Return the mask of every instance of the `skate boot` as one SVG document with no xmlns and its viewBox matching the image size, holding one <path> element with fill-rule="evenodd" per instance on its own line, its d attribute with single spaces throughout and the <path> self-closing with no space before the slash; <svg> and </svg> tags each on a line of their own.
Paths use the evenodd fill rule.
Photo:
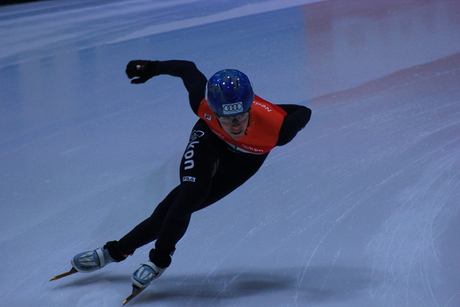
<svg viewBox="0 0 460 307">
<path fill-rule="evenodd" d="M 167 268 L 160 268 L 150 261 L 146 261 L 148 262 L 142 263 L 142 266 L 133 273 L 131 278 L 133 285 L 134 286 L 140 289 L 142 289 L 146 287 L 155 279 L 161 276 L 162 274 L 166 269 Z"/>
<path fill-rule="evenodd" d="M 80 253 L 75 256 L 71 259 L 72 268 L 67 272 L 54 276 L 49 280 L 51 281 L 55 280 L 80 272 L 85 273 L 92 272 L 103 267 L 108 264 L 112 262 L 119 262 L 125 260 L 128 256 L 132 254 L 123 254 L 120 250 L 117 241 L 111 241 L 106 243 L 103 247 L 97 248 L 96 250 Z"/>
<path fill-rule="evenodd" d="M 133 288 L 142 289 L 148 286 L 150 282 L 157 278 L 161 276 L 162 274 L 171 263 L 171 257 L 174 253 L 175 249 L 168 253 L 162 252 L 155 249 L 152 249 L 149 254 L 150 260 L 142 264 L 142 266 L 133 273 L 131 279 L 133 284 Z"/>
<path fill-rule="evenodd" d="M 132 283 L 132 293 L 124 300 L 123 305 L 124 305 L 130 301 L 138 295 L 155 279 L 161 276 L 166 269 L 171 263 L 171 257 L 174 253 L 175 249 L 169 253 L 165 253 L 152 249 L 149 255 L 150 260 L 142 264 L 141 267 L 134 272 L 131 277 Z M 157 266 L 152 260 L 153 260 L 158 264 Z M 158 265 L 162 266 L 161 268 Z"/>
<path fill-rule="evenodd" d="M 107 249 L 101 247 L 97 249 L 92 251 L 80 253 L 75 256 L 71 259 L 71 263 L 74 269 L 79 272 L 92 272 L 103 267 L 108 264 L 115 261 L 110 255 Z"/>
<path fill-rule="evenodd" d="M 132 293 L 124 300 L 123 305 L 127 304 L 129 302 L 142 292 L 153 280 L 161 276 L 166 269 L 167 268 L 160 268 L 150 261 L 147 261 L 141 265 L 141 267 L 134 272 L 131 277 L 132 283 Z"/>
</svg>

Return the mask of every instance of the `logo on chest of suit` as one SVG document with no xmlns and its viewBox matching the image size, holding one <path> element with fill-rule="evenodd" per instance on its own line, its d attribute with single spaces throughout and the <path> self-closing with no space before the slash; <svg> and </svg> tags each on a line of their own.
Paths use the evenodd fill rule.
<svg viewBox="0 0 460 307">
<path fill-rule="evenodd" d="M 265 104 L 259 103 L 261 102 L 254 101 L 253 105 L 254 104 L 257 105 L 263 108 L 264 109 L 268 112 L 272 112 L 272 109 L 268 106 Z"/>
<path fill-rule="evenodd" d="M 205 112 L 204 117 L 206 120 L 211 121 L 212 119 L 212 115 L 211 115 L 207 113 L 206 114 Z"/>
<path fill-rule="evenodd" d="M 194 166 L 194 162 L 193 158 L 195 154 L 194 150 L 195 146 L 195 145 L 199 144 L 199 143 L 198 139 L 202 137 L 205 133 L 203 131 L 199 130 L 194 130 L 191 135 L 190 137 L 190 141 L 185 151 L 184 158 L 185 159 L 184 164 L 184 170 L 188 170 L 193 168 Z"/>
<path fill-rule="evenodd" d="M 264 151 L 263 149 L 259 149 L 245 144 L 242 144 L 242 148 L 247 149 L 245 150 L 251 151 L 255 153 L 263 153 Z"/>
<path fill-rule="evenodd" d="M 193 130 L 190 136 L 189 140 L 190 142 L 194 141 L 199 138 L 203 136 L 205 133 L 203 131 L 199 130 Z"/>
<path fill-rule="evenodd" d="M 193 158 L 195 153 L 194 152 L 194 147 L 200 142 L 198 141 L 193 141 L 188 144 L 186 151 L 184 155 L 185 160 L 184 165 L 184 170 L 188 170 L 193 168 L 194 166 L 194 162 Z"/>
</svg>

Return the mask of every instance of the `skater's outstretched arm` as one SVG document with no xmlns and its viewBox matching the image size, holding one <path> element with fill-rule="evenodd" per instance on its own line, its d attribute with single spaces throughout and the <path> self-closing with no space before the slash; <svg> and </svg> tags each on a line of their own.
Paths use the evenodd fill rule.
<svg viewBox="0 0 460 307">
<path fill-rule="evenodd" d="M 195 114 L 197 114 L 199 105 L 202 100 L 205 96 L 205 91 L 207 80 L 205 76 L 201 73 L 193 62 L 181 60 L 158 61 L 138 60 L 133 60 L 128 63 L 126 70 L 126 74 L 133 84 L 138 84 L 143 83 L 155 76 L 162 75 L 168 75 L 181 78 L 189 94 L 189 99 L 190 105 Z"/>
</svg>

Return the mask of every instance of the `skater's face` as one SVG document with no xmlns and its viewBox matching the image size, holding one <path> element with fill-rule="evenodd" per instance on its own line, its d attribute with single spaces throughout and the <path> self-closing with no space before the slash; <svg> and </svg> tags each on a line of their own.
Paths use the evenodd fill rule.
<svg viewBox="0 0 460 307">
<path fill-rule="evenodd" d="M 249 122 L 249 111 L 235 116 L 217 116 L 222 128 L 232 139 L 237 140 L 242 138 L 248 126 Z"/>
</svg>

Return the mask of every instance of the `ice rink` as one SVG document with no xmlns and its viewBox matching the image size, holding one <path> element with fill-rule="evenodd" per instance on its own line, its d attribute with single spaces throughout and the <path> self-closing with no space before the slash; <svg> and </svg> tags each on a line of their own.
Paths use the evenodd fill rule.
<svg viewBox="0 0 460 307">
<path fill-rule="evenodd" d="M 160 75 L 141 85 L 131 85 L 123 70 L 132 59 L 166 60 L 179 59 L 194 61 L 206 77 L 223 68 L 236 68 L 248 74 L 256 93 L 270 102 L 307 105 L 313 112 L 311 121 L 289 145 L 275 148 L 260 171 L 238 190 L 214 205 L 193 215 L 188 231 L 178 245 L 171 267 L 129 306 L 181 306 L 456 307 L 460 305 L 460 0 L 238 0 L 234 1 L 178 0 L 59 0 L 0 7 L 0 306 L 86 306 L 103 307 L 120 306 L 131 290 L 130 274 L 147 258 L 151 245 L 141 248 L 128 260 L 89 274 L 77 274 L 49 283 L 50 277 L 70 269 L 70 258 L 80 252 L 95 249 L 108 241 L 118 239 L 152 213 L 153 209 L 179 181 L 178 167 L 196 117 L 190 109 L 186 91 L 180 79 Z"/>
</svg>

